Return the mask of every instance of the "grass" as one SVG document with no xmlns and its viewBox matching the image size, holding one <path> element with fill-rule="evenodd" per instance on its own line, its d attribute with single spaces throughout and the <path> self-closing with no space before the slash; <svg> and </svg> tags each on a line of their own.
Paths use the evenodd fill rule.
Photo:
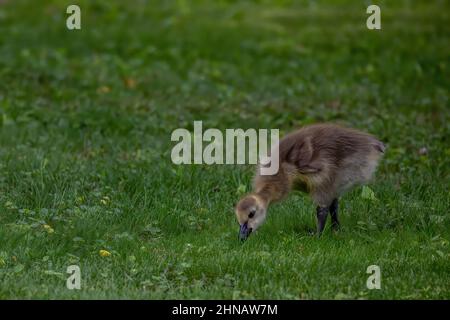
<svg viewBox="0 0 450 320">
<path fill-rule="evenodd" d="M 77 1 L 82 11 L 82 31 L 68 31 L 65 27 L 67 1 L 12 1 L 0 2 L 0 264 L 0 299 L 112 298 L 167 299 L 172 298 L 361 299 L 450 299 L 449 137 L 450 133 L 449 91 L 449 7 L 446 1 L 378 1 L 382 11 L 382 31 L 368 31 L 365 25 L 367 4 L 348 1 L 259 1 L 255 2 L 213 1 Z M 335 235 L 328 228 L 320 240 L 311 233 L 315 225 L 314 206 L 308 198 L 297 192 L 285 202 L 272 206 L 266 224 L 243 245 L 237 242 L 238 227 L 232 209 L 244 190 L 250 191 L 252 166 L 176 166 L 170 162 L 171 132 L 178 127 L 192 130 L 193 120 L 202 120 L 204 128 L 279 128 L 283 134 L 304 124 L 326 121 L 337 122 L 372 132 L 389 146 L 371 187 L 377 199 L 365 199 L 360 187 L 343 197 L 341 208 L 342 230 Z M 66 289 L 66 268 L 73 263 L 81 267 L 81 290 Z M 374 264 L 381 266 L 382 290 L 367 290 L 367 267 Z M 101 257 L 99 250 L 110 251 L 110 257 Z"/>
</svg>

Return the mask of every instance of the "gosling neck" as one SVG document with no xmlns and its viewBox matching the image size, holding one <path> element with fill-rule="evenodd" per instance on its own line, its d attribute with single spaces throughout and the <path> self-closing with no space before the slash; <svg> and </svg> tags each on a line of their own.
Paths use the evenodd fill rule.
<svg viewBox="0 0 450 320">
<path fill-rule="evenodd" d="M 254 194 L 255 198 L 259 205 L 260 205 L 265 208 L 267 208 L 272 200 L 272 197 L 269 191 L 267 190 L 261 190 L 263 191 L 255 192 Z"/>
</svg>

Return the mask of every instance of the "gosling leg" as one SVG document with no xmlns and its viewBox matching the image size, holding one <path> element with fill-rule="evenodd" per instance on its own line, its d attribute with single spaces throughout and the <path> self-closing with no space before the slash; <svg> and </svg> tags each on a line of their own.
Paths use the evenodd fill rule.
<svg viewBox="0 0 450 320">
<path fill-rule="evenodd" d="M 316 209 L 317 221 L 317 232 L 319 236 L 322 232 L 325 226 L 327 217 L 329 210 L 329 208 L 327 207 L 322 207 L 318 206 Z"/>
<path fill-rule="evenodd" d="M 334 199 L 329 208 L 331 216 L 332 225 L 332 229 L 335 230 L 339 230 L 340 226 L 340 224 L 338 218 L 338 198 Z"/>
</svg>

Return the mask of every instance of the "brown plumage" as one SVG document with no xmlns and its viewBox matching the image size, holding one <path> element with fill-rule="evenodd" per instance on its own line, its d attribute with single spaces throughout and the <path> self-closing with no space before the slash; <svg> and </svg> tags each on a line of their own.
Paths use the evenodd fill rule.
<svg viewBox="0 0 450 320">
<path fill-rule="evenodd" d="M 338 198 L 344 193 L 356 185 L 364 184 L 369 182 L 385 149 L 384 144 L 371 135 L 354 129 L 345 128 L 332 124 L 317 124 L 304 127 L 284 137 L 279 143 L 279 172 L 274 175 L 261 175 L 258 168 L 253 183 L 253 192 L 242 199 L 236 207 L 236 214 L 241 227 L 240 237 L 244 239 L 253 231 L 261 225 L 266 216 L 267 209 L 270 203 L 280 200 L 287 196 L 292 189 L 299 189 L 309 194 L 317 207 L 318 232 L 322 233 L 329 211 L 331 215 L 333 228 L 337 228 L 339 224 L 337 213 L 338 209 Z"/>
</svg>

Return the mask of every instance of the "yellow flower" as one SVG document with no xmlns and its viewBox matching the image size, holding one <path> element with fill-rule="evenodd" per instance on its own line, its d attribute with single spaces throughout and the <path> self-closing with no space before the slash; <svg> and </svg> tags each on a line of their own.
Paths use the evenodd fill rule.
<svg viewBox="0 0 450 320">
<path fill-rule="evenodd" d="M 107 257 L 111 256 L 111 253 L 109 251 L 105 250 L 104 251 L 103 249 L 99 251 L 100 256 L 103 257 Z"/>
<path fill-rule="evenodd" d="M 54 233 L 54 229 L 50 226 L 46 224 L 44 225 L 43 226 L 43 227 L 47 233 L 52 234 L 50 233 Z"/>
</svg>

